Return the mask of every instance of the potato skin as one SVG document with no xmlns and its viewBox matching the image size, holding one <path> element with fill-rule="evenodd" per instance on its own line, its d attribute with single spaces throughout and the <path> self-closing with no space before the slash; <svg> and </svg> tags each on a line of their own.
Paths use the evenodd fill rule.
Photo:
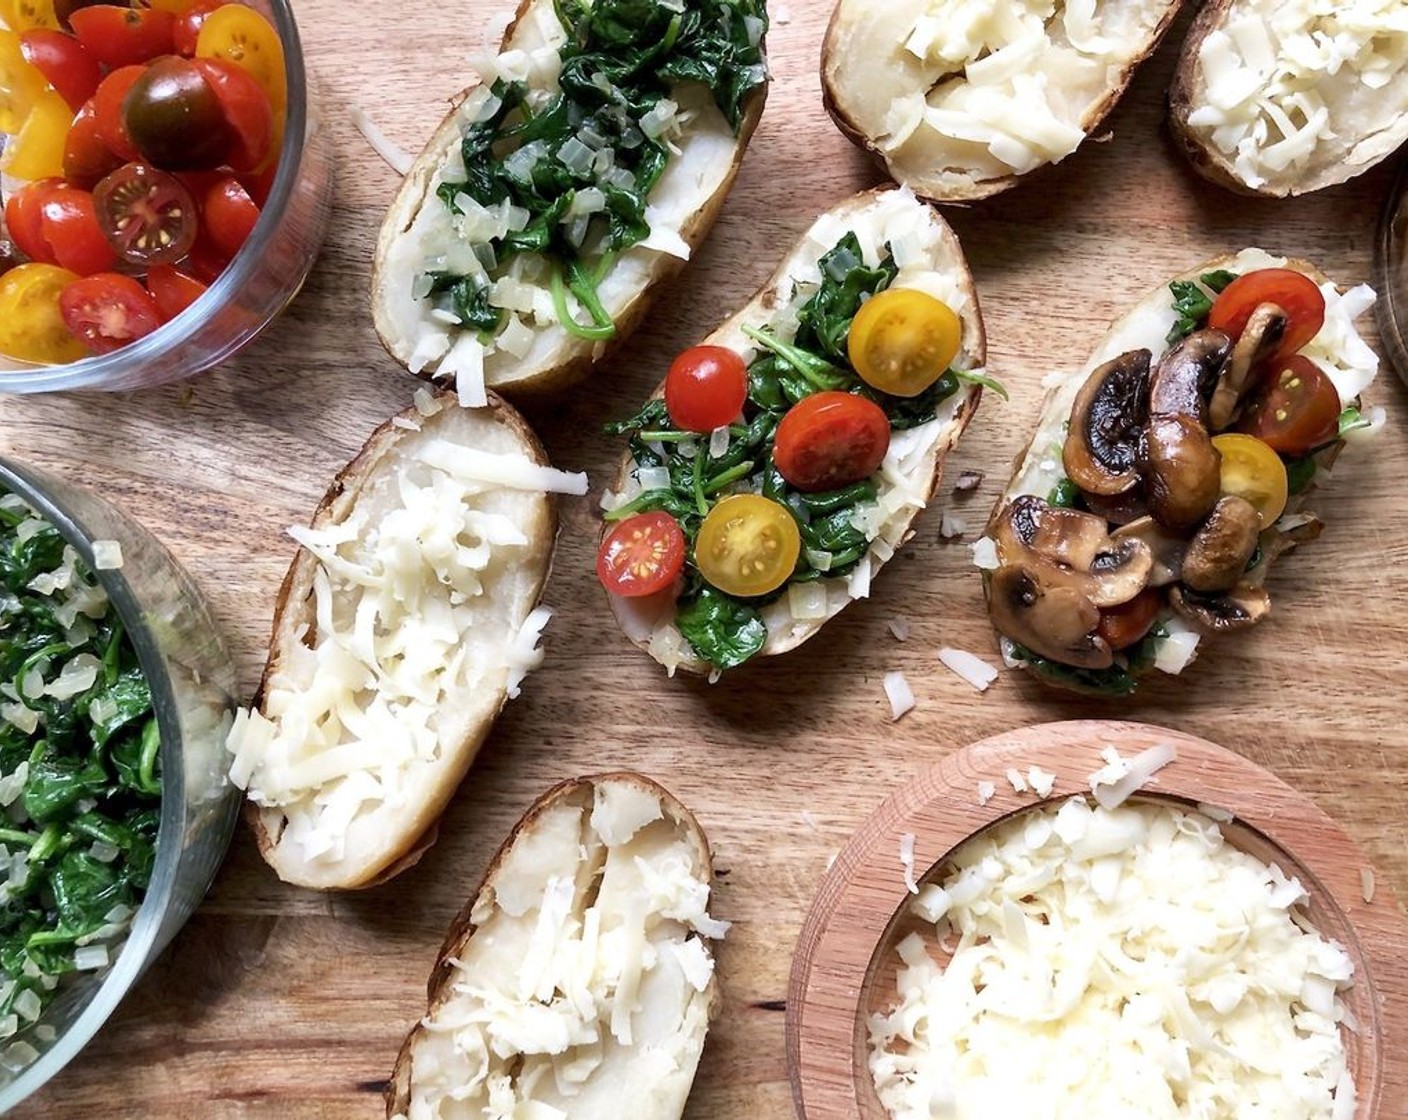
<svg viewBox="0 0 1408 1120">
<path fill-rule="evenodd" d="M 410 351 L 398 338 L 399 331 L 388 309 L 389 286 L 404 279 L 390 275 L 384 265 L 396 240 L 407 232 L 428 195 L 430 185 L 445 153 L 460 140 L 459 105 L 483 83 L 475 81 L 454 98 L 449 110 L 403 180 L 380 227 L 374 255 L 371 295 L 374 324 L 382 345 L 397 362 L 406 366 Z M 602 344 L 569 336 L 544 365 L 523 370 L 489 387 L 517 399 L 537 400 L 577 385 L 629 338 L 648 310 L 660 286 L 678 274 L 687 262 L 662 252 L 652 262 L 648 281 L 617 317 L 614 337 Z M 698 249 L 711 230 L 726 201 L 764 109 L 771 77 L 747 98 L 732 161 L 718 190 L 681 226 L 681 237 L 692 251 Z M 552 7 L 552 0 L 521 0 L 514 18 L 504 33 L 499 49 L 507 48 L 520 22 L 536 6 Z M 427 373 L 416 375 L 432 381 Z"/>
<path fill-rule="evenodd" d="M 987 179 L 968 178 L 942 185 L 934 180 L 898 172 L 880 148 L 875 137 L 868 134 L 846 109 L 838 88 L 838 75 L 844 55 L 850 47 L 843 10 L 850 0 L 838 0 L 830 18 L 823 44 L 820 68 L 824 107 L 836 126 L 849 141 L 869 154 L 881 169 L 895 181 L 908 186 L 919 196 L 934 202 L 971 202 L 990 197 L 1016 186 L 1022 179 L 1046 170 L 1052 164 L 1045 164 L 1024 175 L 1013 174 Z M 1080 127 L 1088 136 L 1100 126 L 1112 111 L 1128 87 L 1138 66 L 1155 51 L 1181 9 L 1183 0 L 1166 0 L 1158 23 L 1148 37 L 1123 65 L 1116 81 L 1081 117 Z M 868 0 L 875 7 L 885 0 Z"/>
<path fill-rule="evenodd" d="M 740 324 L 765 322 L 780 303 L 780 289 L 785 279 L 788 264 L 805 242 L 805 233 L 788 249 L 775 272 L 743 307 L 701 341 L 701 345 L 715 344 L 729 336 Z M 964 317 L 964 348 L 979 367 L 986 362 L 986 336 L 976 289 L 956 237 L 939 216 L 935 216 L 948 232 L 949 243 L 962 266 L 962 285 L 968 293 L 971 305 Z M 967 394 L 949 430 L 937 445 L 925 497 L 931 498 L 941 479 L 944 459 L 965 431 L 981 400 L 981 387 L 969 386 L 959 390 Z M 814 636 L 831 616 L 811 623 L 794 641 L 775 643 L 770 639 L 756 657 L 770 657 L 787 652 Z M 842 216 L 862 209 L 895 188 L 886 186 L 860 193 L 833 209 L 830 213 Z M 690 674 L 703 676 L 711 672 L 713 666 L 702 660 L 682 659 L 676 667 Z M 631 458 L 628 451 L 621 459 L 614 485 L 619 491 L 630 476 Z M 914 536 L 913 522 L 921 511 L 916 509 L 910 513 L 901 544 Z M 634 645 L 649 654 L 650 639 L 631 638 Z M 652 396 L 663 397 L 664 385 L 662 381 Z M 610 531 L 611 525 L 603 525 L 602 538 Z M 617 606 L 615 598 L 609 595 L 614 612 Z"/>
<path fill-rule="evenodd" d="M 333 888 L 362 890 L 377 886 L 415 865 L 436 841 L 440 814 L 458 787 L 503 706 L 503 701 L 485 723 L 472 729 L 463 767 L 447 770 L 437 797 L 416 807 L 416 824 L 407 847 L 391 862 Z M 282 647 L 302 625 L 307 625 L 309 638 L 316 633 L 311 594 L 313 574 L 319 563 L 309 552 L 299 548 L 277 594 L 266 665 L 253 704 L 262 711 L 268 688 L 280 665 Z M 344 518 L 356 501 L 364 482 L 373 474 L 380 460 L 397 441 L 415 434 L 393 422 L 398 418 L 419 422 L 424 419 L 414 405 L 376 428 L 356 457 L 338 472 L 310 521 L 312 528 Z M 491 390 L 487 412 L 497 424 L 511 432 L 527 459 L 541 466 L 550 466 L 547 454 L 524 417 Z M 272 855 L 279 838 L 270 829 L 271 814 L 246 798 L 242 812 L 254 834 L 261 856 L 273 865 Z M 538 569 L 534 603 L 540 602 L 551 564 L 552 546 L 545 555 L 535 558 Z M 548 540 L 554 542 L 559 524 L 556 496 L 547 494 Z M 459 408 L 456 396 L 442 390 L 435 395 L 442 408 Z"/>
<path fill-rule="evenodd" d="M 713 859 L 707 836 L 689 809 L 658 783 L 636 772 L 620 771 L 566 780 L 546 791 L 521 817 L 490 861 L 480 883 L 451 923 L 427 982 L 427 1018 L 452 996 L 451 985 L 455 969 L 452 959 L 457 959 L 477 930 L 471 917 L 481 896 L 492 887 L 508 854 L 521 835 L 531 832 L 539 818 L 563 801 L 591 792 L 601 784 L 631 785 L 659 797 L 664 815 L 678 826 L 694 850 L 696 868 L 712 883 Z M 419 1021 L 403 1041 L 384 1095 L 387 1119 L 409 1110 L 412 1047 L 423 1027 Z M 723 1003 L 717 981 L 711 994 L 709 1021 L 715 1019 Z M 704 942 L 705 951 L 713 956 L 708 941 Z"/>
</svg>

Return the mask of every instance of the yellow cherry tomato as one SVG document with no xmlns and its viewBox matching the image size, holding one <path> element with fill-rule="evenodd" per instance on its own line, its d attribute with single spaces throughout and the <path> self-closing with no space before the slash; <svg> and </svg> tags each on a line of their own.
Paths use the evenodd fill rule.
<svg viewBox="0 0 1408 1120">
<path fill-rule="evenodd" d="M 704 579 L 714 587 L 730 595 L 749 597 L 766 594 L 785 584 L 794 571 L 801 549 L 800 533 L 794 516 L 780 503 L 755 494 L 741 494 L 724 498 L 706 516 L 699 531 L 695 547 L 695 563 Z"/>
<path fill-rule="evenodd" d="M 18 33 L 0 29 L 0 132 L 12 135 L 19 132 L 35 105 L 48 87 L 48 83 L 39 71 L 23 57 Z"/>
<path fill-rule="evenodd" d="M 45 364 L 60 364 L 79 360 L 87 355 L 87 349 L 65 326 L 59 303 L 61 293 L 68 284 L 79 279 L 77 274 L 54 265 L 39 263 L 25 263 L 0 275 L 0 354 L 26 361 Z"/>
<path fill-rule="evenodd" d="M 66 138 L 75 115 L 73 110 L 59 93 L 47 88 L 36 102 L 17 135 L 8 141 L 0 161 L 0 170 L 15 178 L 30 181 L 50 177 L 62 177 L 64 173 L 64 154 Z"/>
<path fill-rule="evenodd" d="M 269 97 L 274 112 L 277 132 L 282 133 L 282 124 L 287 104 L 287 87 L 283 47 L 277 32 L 270 22 L 257 12 L 239 3 L 228 3 L 214 10 L 202 24 L 197 40 L 196 57 L 221 58 L 242 68 L 254 78 Z"/>
<path fill-rule="evenodd" d="M 53 29 L 61 29 L 55 13 L 53 0 L 0 0 L 0 17 L 8 28 L 17 33 L 36 28 Z"/>
<path fill-rule="evenodd" d="M 937 381 L 948 369 L 960 347 L 962 325 L 955 312 L 939 299 L 919 290 L 892 288 L 877 294 L 863 304 L 852 321 L 848 341 L 848 355 L 855 370 L 866 383 L 883 392 L 902 397 L 916 396 Z"/>
<path fill-rule="evenodd" d="M 1256 508 L 1263 528 L 1273 523 L 1283 513 L 1288 497 L 1288 478 L 1284 463 L 1272 448 L 1258 438 L 1238 433 L 1226 433 L 1213 437 L 1212 443 L 1221 455 L 1221 489 L 1223 494 L 1241 496 Z"/>
<path fill-rule="evenodd" d="M 193 8 L 197 0 L 145 0 L 145 6 L 151 8 L 170 12 L 176 15 L 181 15 Z"/>
</svg>

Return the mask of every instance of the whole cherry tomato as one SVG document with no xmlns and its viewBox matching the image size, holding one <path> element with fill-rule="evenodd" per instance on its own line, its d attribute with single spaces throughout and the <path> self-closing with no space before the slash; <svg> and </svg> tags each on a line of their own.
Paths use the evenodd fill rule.
<svg viewBox="0 0 1408 1120">
<path fill-rule="evenodd" d="M 747 396 L 747 372 L 742 357 L 732 350 L 721 346 L 701 345 L 686 350 L 676 357 L 669 368 L 663 394 L 672 423 L 685 430 L 704 433 L 726 425 L 738 418 Z"/>
</svg>

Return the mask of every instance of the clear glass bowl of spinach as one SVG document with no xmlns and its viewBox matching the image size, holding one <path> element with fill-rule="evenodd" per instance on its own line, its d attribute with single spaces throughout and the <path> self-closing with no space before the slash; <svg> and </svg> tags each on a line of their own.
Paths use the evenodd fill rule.
<svg viewBox="0 0 1408 1120">
<path fill-rule="evenodd" d="M 18 496 L 48 525 L 42 528 L 12 501 L 0 502 L 0 662 L 12 678 L 0 686 L 0 794 L 0 966 L 0 1025 L 13 1013 L 15 1032 L 0 1042 L 0 1113 L 9 1110 L 63 1068 L 93 1036 L 199 903 L 225 854 L 238 810 L 239 794 L 228 781 L 224 746 L 236 689 L 233 666 L 210 611 L 191 579 L 155 537 L 103 499 L 31 468 L 0 459 L 0 493 Z M 90 622 L 75 629 L 67 614 L 56 620 L 51 604 L 65 597 L 30 593 L 32 580 L 54 570 L 96 584 L 104 595 L 89 596 Z M 66 547 L 77 554 L 77 565 L 63 563 Z"/>
</svg>

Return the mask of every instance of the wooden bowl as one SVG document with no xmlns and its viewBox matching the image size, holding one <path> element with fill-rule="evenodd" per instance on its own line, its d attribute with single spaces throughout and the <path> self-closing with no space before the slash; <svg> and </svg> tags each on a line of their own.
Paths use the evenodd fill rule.
<svg viewBox="0 0 1408 1120">
<path fill-rule="evenodd" d="M 1370 866 L 1343 830 L 1308 799 L 1265 769 L 1213 743 L 1171 730 L 1131 722 L 1071 721 L 1027 727 L 977 742 L 950 756 L 883 803 L 860 827 L 824 879 L 800 934 L 791 974 L 787 1012 L 787 1046 L 794 1099 L 800 1120 L 889 1120 L 869 1073 L 867 1020 L 895 1000 L 896 942 L 923 924 L 911 917 L 899 850 L 903 834 L 915 835 L 915 876 L 922 880 L 973 834 L 1043 802 L 1034 792 L 1018 794 L 1004 776 L 1009 768 L 1039 767 L 1058 776 L 1050 800 L 1089 793 L 1089 775 L 1104 766 L 1100 750 L 1114 744 L 1126 759 L 1160 742 L 1174 744 L 1178 757 L 1141 790 L 1140 797 L 1214 806 L 1236 816 L 1222 831 L 1234 845 L 1298 878 L 1311 898 L 1306 910 L 1320 933 L 1341 943 L 1354 963 L 1355 980 L 1343 996 L 1358 1029 L 1345 1035 L 1357 1095 L 1357 1120 L 1403 1116 L 1402 1091 L 1408 1084 L 1408 927 L 1389 889 L 1379 882 L 1367 903 L 1363 872 Z M 987 805 L 979 804 L 978 782 L 992 781 L 997 790 Z"/>
</svg>

